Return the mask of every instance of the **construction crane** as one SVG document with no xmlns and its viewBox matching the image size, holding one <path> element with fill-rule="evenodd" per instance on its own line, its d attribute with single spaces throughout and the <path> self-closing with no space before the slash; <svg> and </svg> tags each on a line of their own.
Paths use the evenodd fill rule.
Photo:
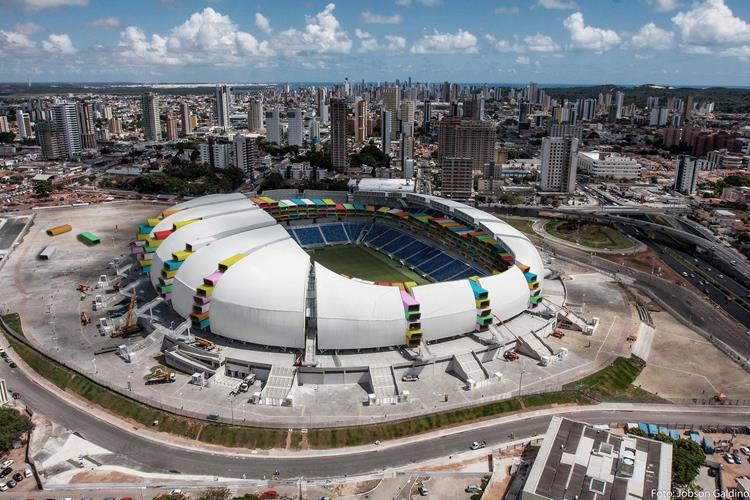
<svg viewBox="0 0 750 500">
<path fill-rule="evenodd" d="M 136 305 L 136 297 L 134 293 L 131 297 L 127 314 L 125 320 L 120 328 L 112 333 L 112 338 L 132 335 L 140 332 L 142 328 L 137 322 Z"/>
<path fill-rule="evenodd" d="M 199 348 L 204 350 L 209 351 L 213 350 L 215 348 L 215 344 L 212 342 L 204 338 L 195 336 L 197 337 L 194 337 L 194 345 Z"/>
</svg>

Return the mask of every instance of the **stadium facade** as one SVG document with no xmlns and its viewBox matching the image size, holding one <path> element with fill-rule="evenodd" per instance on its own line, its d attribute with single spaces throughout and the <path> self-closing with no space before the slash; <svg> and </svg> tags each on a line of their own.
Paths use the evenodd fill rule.
<svg viewBox="0 0 750 500">
<path fill-rule="evenodd" d="M 341 203 L 328 198 L 249 198 L 240 193 L 206 196 L 177 204 L 141 225 L 130 249 L 158 292 L 180 316 L 191 319 L 195 327 L 226 338 L 257 345 L 300 350 L 312 336 L 319 351 L 391 348 L 460 337 L 506 322 L 539 304 L 542 298 L 543 264 L 537 249 L 523 233 L 489 213 L 452 200 L 407 192 L 357 191 Z M 370 282 L 337 273 L 313 261 L 306 249 L 341 244 L 359 244 L 375 249 L 425 277 L 429 284 Z"/>
</svg>

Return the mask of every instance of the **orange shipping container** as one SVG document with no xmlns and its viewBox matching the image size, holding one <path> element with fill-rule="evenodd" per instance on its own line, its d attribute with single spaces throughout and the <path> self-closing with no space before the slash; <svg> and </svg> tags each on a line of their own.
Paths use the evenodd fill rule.
<svg viewBox="0 0 750 500">
<path fill-rule="evenodd" d="M 68 224 L 64 224 L 64 225 L 57 226 L 49 229 L 45 232 L 50 236 L 56 236 L 64 233 L 69 232 L 72 230 L 72 226 Z"/>
</svg>

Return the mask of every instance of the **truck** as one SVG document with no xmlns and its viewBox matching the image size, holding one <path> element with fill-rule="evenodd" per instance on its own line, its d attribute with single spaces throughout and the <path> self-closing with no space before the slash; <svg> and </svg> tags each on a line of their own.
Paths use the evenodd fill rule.
<svg viewBox="0 0 750 500">
<path fill-rule="evenodd" d="M 146 381 L 146 385 L 158 384 L 167 383 L 172 383 L 176 381 L 176 377 L 174 372 L 168 372 L 165 370 L 155 370 L 152 375 L 148 377 Z"/>
</svg>

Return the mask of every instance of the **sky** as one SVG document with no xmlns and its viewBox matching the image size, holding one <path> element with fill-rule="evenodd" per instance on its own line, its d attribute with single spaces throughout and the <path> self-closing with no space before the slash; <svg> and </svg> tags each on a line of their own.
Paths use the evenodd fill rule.
<svg viewBox="0 0 750 500">
<path fill-rule="evenodd" d="M 343 80 L 392 81 L 396 79 L 437 82 L 517 83 L 526 82 L 580 84 L 750 85 L 750 0 L 340 0 L 336 3 L 311 0 L 0 0 L 0 81 L 65 82 L 330 82 Z"/>
</svg>

